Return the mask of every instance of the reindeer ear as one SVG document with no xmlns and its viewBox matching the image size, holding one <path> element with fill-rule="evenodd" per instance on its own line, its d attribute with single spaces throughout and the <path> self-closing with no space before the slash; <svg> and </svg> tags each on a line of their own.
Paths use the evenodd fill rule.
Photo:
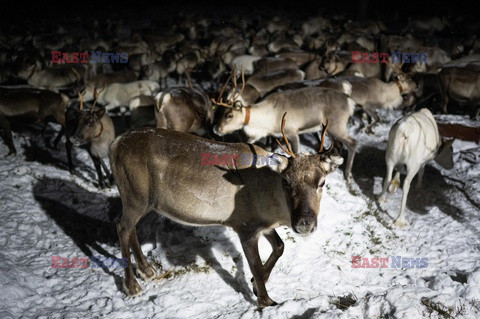
<svg viewBox="0 0 480 319">
<path fill-rule="evenodd" d="M 327 172 L 327 174 L 332 172 L 341 165 L 343 164 L 343 158 L 339 156 L 335 155 L 328 155 L 330 156 L 323 157 L 320 164 L 323 170 Z"/>
<path fill-rule="evenodd" d="M 288 157 L 285 156 L 277 153 L 273 153 L 269 158 L 269 163 L 268 167 L 274 171 L 280 173 L 281 173 L 287 168 L 288 164 Z"/>
</svg>

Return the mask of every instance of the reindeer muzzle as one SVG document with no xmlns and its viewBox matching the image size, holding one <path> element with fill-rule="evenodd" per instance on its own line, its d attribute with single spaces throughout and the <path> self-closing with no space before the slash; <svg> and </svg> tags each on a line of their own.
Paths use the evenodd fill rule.
<svg viewBox="0 0 480 319">
<path fill-rule="evenodd" d="M 77 136 L 70 136 L 69 139 L 72 144 L 77 147 L 79 147 L 87 143 L 86 142 L 84 139 L 83 139 Z"/>
<path fill-rule="evenodd" d="M 307 212 L 303 212 L 298 215 L 300 216 L 297 221 L 293 223 L 293 230 L 297 233 L 304 236 L 309 235 L 314 232 L 317 226 L 317 218 L 314 212 L 313 211 L 309 211 Z"/>
<path fill-rule="evenodd" d="M 216 125 L 213 127 L 213 131 L 215 135 L 220 136 L 224 136 L 225 134 L 226 133 L 222 133 L 218 131 L 218 125 Z"/>
</svg>

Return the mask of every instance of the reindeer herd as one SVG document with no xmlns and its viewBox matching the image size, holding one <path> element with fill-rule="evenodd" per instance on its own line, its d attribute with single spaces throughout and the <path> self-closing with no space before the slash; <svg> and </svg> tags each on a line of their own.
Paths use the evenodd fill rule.
<svg viewBox="0 0 480 319">
<path fill-rule="evenodd" d="M 453 167 L 452 140 L 443 139 L 431 112 L 480 115 L 480 37 L 464 30 L 455 38 L 445 36 L 462 21 L 432 18 L 411 19 L 408 25 L 390 29 L 380 21 L 353 22 L 341 15 L 317 17 L 300 21 L 277 17 L 234 17 L 228 21 L 196 15 L 186 15 L 167 27 L 161 24 L 135 28 L 121 20 L 110 19 L 70 30 L 58 25 L 46 25 L 33 31 L 14 29 L 0 36 L 0 124 L 10 156 L 16 155 L 10 121 L 38 124 L 53 121 L 61 126 L 54 144 L 60 143 L 64 134 L 69 168 L 73 171 L 72 146 L 85 147 L 93 160 L 100 188 L 117 185 L 124 210 L 117 225 L 122 254 L 128 261 L 123 288 L 128 295 L 137 295 L 142 290 L 135 277 L 130 256 L 133 251 L 139 274 L 145 281 L 156 277 L 156 271 L 143 255 L 136 233 L 136 224 L 149 212 L 156 211 L 180 223 L 199 226 L 210 225 L 227 225 L 237 232 L 253 275 L 254 290 L 260 308 L 276 304 L 268 295 L 265 285 L 276 262 L 283 252 L 283 243 L 275 228 L 284 224 L 303 236 L 315 230 L 326 176 L 343 164 L 342 147 L 347 149 L 344 174 L 347 185 L 352 183 L 352 167 L 358 144 L 350 129 L 353 121 L 361 121 L 367 134 L 375 134 L 373 128 L 381 119 L 376 111 L 402 108 L 405 115 L 391 127 L 386 154 L 387 170 L 379 200 L 385 200 L 385 193 L 399 188 L 402 165 L 408 167 L 397 225 L 406 226 L 405 205 L 411 180 L 418 172 L 420 184 L 425 164 L 434 159 L 447 169 Z M 128 64 L 51 64 L 51 53 L 54 49 L 66 52 L 87 52 L 91 50 L 128 53 Z M 398 51 L 428 53 L 428 62 L 395 63 L 390 56 L 385 63 L 352 63 L 352 51 L 371 53 Z M 275 157 L 278 165 L 233 162 L 226 165 L 201 165 L 202 153 Z M 318 152 L 298 153 L 301 146 L 300 134 L 318 134 Z M 257 242 L 262 235 L 272 244 L 272 253 L 264 265 L 260 259 Z M 129 130 L 123 134 L 115 127 L 113 119 L 121 118 Z M 272 138 L 282 138 L 286 146 L 276 140 L 285 155 L 276 154 Z M 327 135 L 331 146 L 324 149 Z M 418 110 L 420 101 L 428 107 Z M 108 156 L 111 170 L 105 161 Z"/>
</svg>

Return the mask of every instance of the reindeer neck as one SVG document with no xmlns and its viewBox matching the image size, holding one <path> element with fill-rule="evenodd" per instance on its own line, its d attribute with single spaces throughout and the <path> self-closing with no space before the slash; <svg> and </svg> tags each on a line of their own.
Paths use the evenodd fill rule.
<svg viewBox="0 0 480 319">
<path fill-rule="evenodd" d="M 249 107 L 249 112 L 245 107 L 244 114 L 247 118 L 247 112 L 250 113 L 249 117 L 249 121 L 244 126 L 244 130 L 247 135 L 252 136 L 260 134 L 262 135 L 266 133 L 267 135 L 274 131 L 275 127 L 275 113 L 273 110 L 273 106 L 263 101 Z"/>
<path fill-rule="evenodd" d="M 384 107 L 391 109 L 399 106 L 402 104 L 403 100 L 400 90 L 400 89 L 396 82 L 390 82 L 383 86 L 382 91 L 382 98 Z"/>
</svg>

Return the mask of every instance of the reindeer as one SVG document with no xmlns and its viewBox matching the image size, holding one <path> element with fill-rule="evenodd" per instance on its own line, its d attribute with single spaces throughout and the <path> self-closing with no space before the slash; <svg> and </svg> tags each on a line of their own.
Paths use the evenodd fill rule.
<svg viewBox="0 0 480 319">
<path fill-rule="evenodd" d="M 405 216 L 405 210 L 406 202 L 412 179 L 418 173 L 417 188 L 421 187 L 424 173 L 424 165 L 433 159 L 444 168 L 451 169 L 454 165 L 452 156 L 453 150 L 452 144 L 455 140 L 443 140 L 440 135 L 435 119 L 429 110 L 425 108 L 419 111 L 406 116 L 398 120 L 390 129 L 386 154 L 386 158 L 387 172 L 384 180 L 382 192 L 379 194 L 378 201 L 384 201 L 386 191 L 393 192 L 397 189 L 400 184 L 400 170 L 404 164 L 407 168 L 407 174 L 403 186 L 403 194 L 399 217 L 395 220 L 395 224 L 401 227 L 408 225 Z M 394 167 L 397 172 L 392 182 L 392 175 Z"/>
<path fill-rule="evenodd" d="M 155 279 L 157 273 L 153 265 L 149 264 L 142 252 L 136 233 L 136 225 L 146 215 L 153 210 L 179 223 L 198 226 L 220 225 L 231 227 L 238 235 L 253 275 L 252 279 L 259 309 L 278 304 L 270 298 L 265 286 L 274 266 L 283 253 L 284 245 L 275 228 L 284 225 L 291 227 L 295 232 L 304 235 L 311 234 L 316 228 L 323 188 L 327 175 L 343 163 L 343 158 L 330 154 L 329 150 L 323 150 L 324 138 L 317 154 L 294 154 L 285 133 L 285 113 L 282 119 L 282 131 L 290 157 L 268 152 L 258 146 L 244 143 L 223 143 L 175 131 L 150 128 L 135 130 L 116 138 L 112 144 L 109 156 L 113 172 L 123 205 L 122 215 L 116 225 L 123 257 L 128 259 L 123 286 L 124 291 L 131 296 L 137 295 L 143 290 L 134 276 L 130 250 L 134 253 L 138 273 L 145 280 Z M 230 154 L 233 159 L 226 165 L 202 165 L 202 153 Z M 263 265 L 258 251 L 258 241 L 262 235 L 271 243 L 273 252 Z M 242 162 L 234 160 L 243 154 L 261 156 L 269 161 Z M 326 125 L 323 130 L 323 138 L 327 129 Z"/>
<path fill-rule="evenodd" d="M 176 66 L 173 64 L 169 66 L 166 62 L 162 60 L 163 61 L 157 61 L 153 63 L 148 65 L 144 65 L 141 70 L 141 74 L 140 78 L 146 80 L 156 81 L 163 85 L 166 85 L 168 76 L 171 72 L 175 71 Z"/>
<path fill-rule="evenodd" d="M 112 83 L 105 86 L 101 94 L 98 95 L 97 99 L 100 104 L 104 105 L 107 111 L 109 111 L 117 107 L 128 107 L 132 98 L 141 95 L 153 95 L 160 90 L 160 85 L 155 81 L 141 80 L 127 83 Z M 84 93 L 82 93 L 86 102 L 94 100 L 96 88 L 87 87 Z"/>
<path fill-rule="evenodd" d="M 289 59 L 295 62 L 298 67 L 302 67 L 316 58 L 320 57 L 310 52 L 297 49 L 295 50 L 291 49 L 289 50 L 282 50 L 274 57 Z"/>
<path fill-rule="evenodd" d="M 27 80 L 28 84 L 36 87 L 48 89 L 50 90 L 67 88 L 72 85 L 82 80 L 82 78 L 78 71 L 74 68 L 60 67 L 56 67 L 41 69 L 39 64 L 33 64 L 23 68 L 18 72 L 17 76 L 25 80 Z"/>
<path fill-rule="evenodd" d="M 442 69 L 438 76 L 440 84 L 442 99 L 442 104 L 441 108 L 443 113 L 447 113 L 447 106 L 450 98 L 456 100 L 466 100 L 477 106 L 477 111 L 473 117 L 477 118 L 480 114 L 480 68 L 469 68 L 468 65 L 465 67 L 447 67 Z"/>
<path fill-rule="evenodd" d="M 216 105 L 227 107 L 219 122 L 213 128 L 214 133 L 220 136 L 242 129 L 246 133 L 249 143 L 253 143 L 267 136 L 281 137 L 281 131 L 278 122 L 284 112 L 290 112 L 292 118 L 286 128 L 286 132 L 291 139 L 294 152 L 298 152 L 299 142 L 299 134 L 318 132 L 326 117 L 330 119 L 332 127 L 329 134 L 348 148 L 348 155 L 346 167 L 344 174 L 347 182 L 351 182 L 351 171 L 357 143 L 348 133 L 347 124 L 354 111 L 355 103 L 345 92 L 317 87 L 309 87 L 278 92 L 269 95 L 259 102 L 251 105 L 243 105 L 239 98 L 245 87 L 244 78 L 242 74 L 242 89 L 237 93 L 231 95 L 227 102 L 223 102 L 222 96 L 223 88 L 218 99 L 211 101 Z M 234 76 L 234 85 L 233 92 L 237 92 L 236 76 Z"/>
<path fill-rule="evenodd" d="M 352 33 L 358 33 L 371 35 L 371 34 L 375 35 L 378 34 L 383 31 L 383 32 L 387 31 L 387 29 L 385 25 L 380 21 L 358 21 L 356 22 L 352 21 L 348 21 L 344 26 L 345 30 Z"/>
<path fill-rule="evenodd" d="M 246 55 L 241 55 L 234 58 L 231 63 L 231 67 L 237 69 L 244 69 L 245 74 L 250 75 L 254 72 L 254 62 L 262 58 L 258 57 L 260 56 Z"/>
<path fill-rule="evenodd" d="M 298 68 L 295 62 L 292 60 L 288 58 L 265 57 L 253 62 L 254 64 L 255 72 L 263 73 L 286 69 L 294 69 Z"/>
<path fill-rule="evenodd" d="M 322 63 L 322 68 L 326 71 L 328 75 L 333 76 L 341 74 L 346 75 L 352 75 L 364 77 L 368 78 L 372 77 L 381 78 L 382 74 L 382 70 L 380 61 L 376 63 L 351 63 L 352 59 L 352 55 L 350 51 L 338 51 L 329 53 L 323 60 Z"/>
<path fill-rule="evenodd" d="M 63 126 L 65 125 L 65 110 L 69 102 L 69 98 L 64 94 L 57 93 L 52 91 L 25 87 L 16 88 L 0 87 L 0 127 L 4 129 L 5 141 L 9 149 L 8 155 L 16 155 L 16 150 L 13 141 L 9 119 L 18 117 L 27 118 L 34 121 L 32 123 L 41 123 L 52 119 Z M 56 141 L 57 143 L 63 132 L 63 128 L 59 134 Z"/>
<path fill-rule="evenodd" d="M 181 86 L 168 88 L 158 93 L 155 97 L 155 116 L 157 128 L 167 129 L 189 133 L 199 133 L 205 128 L 206 124 L 211 124 L 213 117 L 212 107 L 209 98 L 201 88 L 191 86 L 186 88 Z"/>
<path fill-rule="evenodd" d="M 237 97 L 244 105 L 253 104 L 260 98 L 264 97 L 266 93 L 270 92 L 278 87 L 289 83 L 303 81 L 305 76 L 303 71 L 296 69 L 285 69 L 262 73 L 254 73 L 247 81 L 242 93 Z M 229 93 L 233 95 L 233 92 Z"/>
<path fill-rule="evenodd" d="M 427 17 L 423 18 L 417 17 L 409 17 L 407 27 L 401 33 L 412 32 L 428 32 L 431 36 L 434 31 L 441 31 L 450 24 L 447 17 Z"/>
<path fill-rule="evenodd" d="M 103 160 L 103 158 L 107 157 L 110 145 L 115 137 L 115 129 L 112 121 L 106 112 L 105 107 L 95 109 L 97 98 L 89 109 L 84 109 L 82 93 L 79 93 L 78 105 L 72 103 L 67 109 L 65 113 L 67 138 L 69 142 L 78 147 L 87 145 L 87 150 L 94 164 L 98 178 L 98 187 L 103 188 L 113 185 L 113 176 Z M 69 166 L 71 173 L 73 170 L 73 164 L 69 156 Z M 105 172 L 107 180 L 104 179 L 102 168 Z"/>
<path fill-rule="evenodd" d="M 136 80 L 137 76 L 136 72 L 128 69 L 124 69 L 110 73 L 104 73 L 98 74 L 88 80 L 85 84 L 85 89 L 90 92 L 94 93 L 93 92 L 96 87 L 102 87 L 109 84 L 116 83 L 128 83 Z"/>
<path fill-rule="evenodd" d="M 320 30 L 321 31 L 326 29 L 331 28 L 331 21 L 323 17 L 319 16 L 320 17 L 314 17 L 302 23 L 301 28 L 303 35 L 321 34 Z"/>
<path fill-rule="evenodd" d="M 322 79 L 327 77 L 327 73 L 322 67 L 322 59 L 320 58 L 316 58 L 309 63 L 305 69 L 305 79 L 308 80 Z"/>
<path fill-rule="evenodd" d="M 339 77 L 326 79 L 319 84 L 320 87 L 326 87 L 336 89 L 344 89 L 344 82 L 351 84 L 351 91 L 349 94 L 356 104 L 360 106 L 364 112 L 368 114 L 372 120 L 370 124 L 365 128 L 367 133 L 373 133 L 372 128 L 380 119 L 375 109 L 393 109 L 404 105 L 404 101 L 403 96 L 413 93 L 415 93 L 417 87 L 415 82 L 401 73 L 393 82 L 386 83 L 376 78 L 365 78 L 352 76 L 348 77 Z"/>
</svg>

